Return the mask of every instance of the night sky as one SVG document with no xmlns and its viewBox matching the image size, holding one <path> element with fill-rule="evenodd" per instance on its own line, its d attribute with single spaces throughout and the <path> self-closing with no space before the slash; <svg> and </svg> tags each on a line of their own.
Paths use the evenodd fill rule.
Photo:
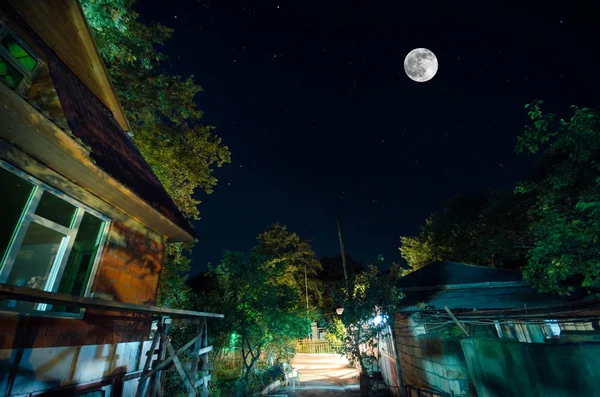
<svg viewBox="0 0 600 397">
<path fill-rule="evenodd" d="M 400 262 L 399 235 L 415 235 L 426 217 L 442 208 L 445 199 L 474 190 L 512 188 L 536 159 L 513 153 L 516 140 L 527 120 L 524 105 L 534 99 L 544 99 L 548 109 L 565 115 L 570 105 L 597 106 L 600 83 L 600 25 L 595 10 L 574 3 L 522 2 L 516 7 L 497 2 L 479 2 L 476 7 L 465 2 L 339 1 L 282 1 L 138 0 L 136 7 L 144 22 L 154 21 L 176 29 L 174 36 L 161 50 L 170 57 L 163 66 L 167 72 L 187 76 L 191 74 L 204 89 L 197 99 L 206 123 L 214 126 L 232 152 L 232 163 L 217 171 L 219 183 L 212 195 L 199 194 L 202 220 L 194 223 L 200 239 L 194 251 L 192 275 L 206 269 L 206 262 L 217 263 L 223 250 L 247 250 L 255 244 L 255 236 L 276 220 L 311 241 L 319 257 L 339 254 L 335 216 L 343 217 L 346 250 L 356 259 L 366 263 L 381 253 L 387 263 Z M 408 52 L 422 46 L 436 53 L 440 70 L 430 82 L 416 83 L 404 74 L 403 61 Z"/>
</svg>

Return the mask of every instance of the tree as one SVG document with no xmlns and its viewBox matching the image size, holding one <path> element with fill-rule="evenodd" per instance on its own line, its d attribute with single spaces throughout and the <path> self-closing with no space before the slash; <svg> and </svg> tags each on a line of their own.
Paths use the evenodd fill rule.
<svg viewBox="0 0 600 397">
<path fill-rule="evenodd" d="M 260 253 L 257 248 L 248 253 L 240 253 L 226 252 L 222 261 L 216 270 L 220 290 L 228 298 L 223 300 L 226 306 L 223 310 L 230 322 L 230 330 L 240 335 L 243 370 L 239 393 L 241 395 L 251 395 L 253 370 L 261 355 L 279 345 L 292 343 L 309 332 L 310 328 L 302 297 L 294 279 L 288 277 L 287 261 L 280 261 Z"/>
<path fill-rule="evenodd" d="M 193 76 L 184 79 L 180 76 L 164 74 L 160 67 L 160 61 L 166 59 L 165 55 L 156 50 L 156 45 L 161 45 L 171 37 L 172 30 L 162 25 L 146 25 L 138 21 L 139 16 L 133 9 L 133 0 L 82 0 L 82 6 L 100 52 L 106 64 L 117 94 L 131 125 L 134 141 L 179 208 L 188 216 L 197 219 L 199 215 L 197 206 L 200 202 L 192 196 L 198 187 L 210 194 L 217 181 L 213 174 L 213 169 L 231 161 L 228 149 L 214 133 L 214 127 L 203 125 L 199 122 L 203 114 L 194 101 L 195 95 L 203 89 L 194 83 Z"/>
<path fill-rule="evenodd" d="M 320 307 L 322 313 L 333 313 L 338 308 L 342 306 L 346 296 L 346 286 L 344 276 L 342 259 L 340 255 L 333 257 L 324 257 L 320 260 L 322 268 L 316 276 L 322 285 L 322 303 Z M 346 255 L 347 268 L 350 280 L 356 275 L 367 270 L 363 264 L 354 260 L 350 255 Z M 337 325 L 331 324 L 335 327 Z"/>
<path fill-rule="evenodd" d="M 133 9 L 134 0 L 82 0 L 81 4 L 100 53 L 104 60 L 121 104 L 131 125 L 132 139 L 177 206 L 188 218 L 199 219 L 198 201 L 194 195 L 199 189 L 210 195 L 217 181 L 213 171 L 230 161 L 230 151 L 214 133 L 214 127 L 201 124 L 202 113 L 194 101 L 195 95 L 203 89 L 194 82 L 193 75 L 185 78 L 175 75 L 167 75 L 161 68 L 161 62 L 167 57 L 156 49 L 171 37 L 172 30 L 159 24 L 148 25 L 141 23 L 138 15 Z M 158 303 L 170 306 L 184 304 L 188 299 L 184 281 L 189 271 L 189 261 L 185 254 L 192 246 L 178 243 L 167 245 L 161 276 Z"/>
<path fill-rule="evenodd" d="M 292 277 L 299 289 L 305 296 L 307 288 L 313 303 L 319 307 L 322 302 L 321 284 L 316 276 L 321 269 L 321 265 L 308 241 L 300 237 L 298 234 L 289 232 L 286 226 L 276 223 L 257 236 L 258 244 L 256 248 L 258 253 L 264 255 L 274 261 L 286 262 L 286 277 Z"/>
<path fill-rule="evenodd" d="M 531 122 L 519 138 L 516 148 L 517 153 L 537 153 L 540 149 L 544 150 L 542 163 L 537 172 L 531 179 L 518 185 L 515 191 L 521 194 L 534 194 L 535 201 L 528 213 L 533 220 L 531 227 L 533 239 L 527 253 L 527 264 L 524 270 L 524 277 L 531 280 L 538 291 L 569 295 L 577 288 L 597 295 L 600 287 L 600 163 L 600 111 L 572 106 L 574 113 L 569 120 L 557 119 L 555 114 L 542 112 L 542 100 L 526 105 Z"/>
<path fill-rule="evenodd" d="M 531 195 L 520 196 L 508 191 L 497 191 L 495 192 L 482 192 L 460 195 L 446 202 L 443 212 L 429 216 L 418 237 L 401 237 L 400 252 L 412 271 L 436 260 L 446 260 L 509 269 L 518 269 L 525 265 L 525 251 L 522 247 L 529 238 L 528 229 L 530 220 L 527 212 L 532 202 Z"/>
<path fill-rule="evenodd" d="M 380 335 L 388 331 L 388 326 L 393 329 L 394 314 L 397 310 L 399 303 L 403 296 L 395 285 L 401 273 L 400 267 L 393 263 L 386 272 L 381 272 L 378 266 L 371 264 L 366 272 L 356 274 L 353 281 L 353 290 L 349 298 L 344 304 L 344 310 L 342 320 L 345 327 L 345 346 L 350 361 L 358 362 L 362 373 L 368 375 L 373 372 L 378 361 L 377 344 Z M 361 345 L 367 348 L 361 350 Z"/>
</svg>

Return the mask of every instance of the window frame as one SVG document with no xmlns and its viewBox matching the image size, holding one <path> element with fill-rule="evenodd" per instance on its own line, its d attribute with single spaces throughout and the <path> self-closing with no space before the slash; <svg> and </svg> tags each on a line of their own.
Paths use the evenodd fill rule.
<svg viewBox="0 0 600 397">
<path fill-rule="evenodd" d="M 19 94 L 24 95 L 41 69 L 43 63 L 33 50 L 31 50 L 29 46 L 22 41 L 14 32 L 5 25 L 0 23 L 0 42 L 9 34 L 17 43 L 23 47 L 36 62 L 36 65 L 32 71 L 27 70 L 4 46 L 0 45 L 0 58 L 9 63 L 13 67 L 23 74 L 23 78 L 13 90 Z"/>
<path fill-rule="evenodd" d="M 105 246 L 111 221 L 108 217 L 70 197 L 21 170 L 0 159 L 0 168 L 13 174 L 25 180 L 34 186 L 3 257 L 0 257 L 0 283 L 6 283 L 30 224 L 35 223 L 55 231 L 63 235 L 60 246 L 49 271 L 48 277 L 42 290 L 56 293 L 58 289 L 83 217 L 86 212 L 98 218 L 104 223 L 102 231 L 98 237 L 98 248 L 92 266 L 83 297 L 90 297 L 91 289 L 98 269 L 103 250 Z M 45 191 L 73 205 L 76 209 L 69 228 L 34 213 Z M 83 314 L 83 309 L 76 313 L 69 313 L 53 312 L 48 310 L 53 305 L 42 303 L 36 303 L 33 310 L 12 310 L 0 309 L 1 313 L 24 314 L 38 316 L 81 318 Z"/>
</svg>

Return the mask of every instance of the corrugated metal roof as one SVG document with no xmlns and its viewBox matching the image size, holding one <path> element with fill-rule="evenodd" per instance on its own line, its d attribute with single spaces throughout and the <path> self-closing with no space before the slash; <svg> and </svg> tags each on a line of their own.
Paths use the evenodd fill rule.
<svg viewBox="0 0 600 397">
<path fill-rule="evenodd" d="M 423 291 L 405 292 L 406 296 L 401 302 L 401 311 L 411 311 L 427 309 L 436 310 L 441 310 L 446 306 L 450 309 L 480 310 L 491 309 L 517 309 L 522 308 L 535 309 L 551 307 L 560 307 L 570 302 L 569 298 L 539 294 L 531 287 L 527 285 L 521 286 L 511 286 L 495 288 L 491 287 L 447 290 Z"/>
<path fill-rule="evenodd" d="M 445 306 L 451 309 L 474 310 L 482 310 L 519 309 L 523 308 L 534 309 L 559 307 L 569 304 L 578 299 L 566 297 L 542 294 L 537 292 L 527 283 L 523 281 L 520 272 L 497 269 L 452 262 L 434 262 L 400 279 L 397 284 L 400 290 L 404 292 L 405 297 L 400 304 L 400 311 L 443 310 Z"/>
<path fill-rule="evenodd" d="M 436 261 L 420 269 L 415 271 L 400 279 L 397 284 L 398 287 L 417 287 L 474 283 L 493 282 L 520 281 L 522 277 L 521 273 L 517 271 L 511 271 L 499 269 L 453 262 L 443 261 Z"/>
</svg>

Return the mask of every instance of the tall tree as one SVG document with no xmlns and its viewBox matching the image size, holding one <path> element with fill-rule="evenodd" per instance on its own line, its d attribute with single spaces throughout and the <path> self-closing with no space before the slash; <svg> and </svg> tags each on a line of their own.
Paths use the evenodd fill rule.
<svg viewBox="0 0 600 397">
<path fill-rule="evenodd" d="M 333 257 L 324 257 L 320 260 L 322 268 L 316 276 L 322 285 L 322 303 L 320 308 L 322 313 L 333 313 L 337 308 L 341 307 L 346 297 L 346 288 L 342 260 L 340 255 Z M 350 255 L 346 255 L 349 278 L 352 279 L 357 275 L 366 271 L 366 267 L 361 263 L 354 260 Z"/>
<path fill-rule="evenodd" d="M 380 335 L 388 331 L 388 325 L 394 330 L 394 315 L 403 296 L 396 286 L 401 270 L 398 265 L 392 264 L 386 272 L 382 272 L 377 265 L 372 264 L 368 267 L 367 271 L 355 274 L 353 278 L 353 291 L 349 298 L 344 304 L 344 310 L 342 320 L 345 330 L 344 335 L 339 335 L 345 342 L 345 349 L 351 361 L 359 362 L 361 373 L 370 375 L 377 369 L 379 358 L 379 351 L 376 346 Z M 366 350 L 360 347 L 366 345 Z"/>
<path fill-rule="evenodd" d="M 162 25 L 142 23 L 133 8 L 134 0 L 81 0 L 81 4 L 120 101 L 131 125 L 132 139 L 180 210 L 190 219 L 199 219 L 198 201 L 194 195 L 199 190 L 210 194 L 218 180 L 214 175 L 214 169 L 230 162 L 230 151 L 214 133 L 214 128 L 201 123 L 202 112 L 194 101 L 195 95 L 203 89 L 194 82 L 193 75 L 186 78 L 165 73 L 160 64 L 167 57 L 156 49 L 172 35 L 172 30 Z M 187 290 L 184 283 L 189 271 L 189 262 L 185 253 L 191 248 L 182 244 L 167 245 L 159 289 L 159 305 L 184 305 L 186 300 L 181 298 Z"/>
<path fill-rule="evenodd" d="M 257 248 L 248 253 L 239 253 L 227 252 L 216 270 L 219 287 L 225 297 L 223 310 L 229 319 L 230 330 L 241 336 L 241 356 L 243 364 L 242 381 L 238 395 L 249 395 L 253 389 L 251 385 L 253 370 L 261 355 L 277 345 L 293 343 L 297 339 L 307 334 L 310 328 L 302 296 L 293 278 L 288 277 L 288 269 L 286 261 L 280 261 L 260 253 Z"/>
<path fill-rule="evenodd" d="M 525 265 L 525 251 L 522 247 L 528 239 L 529 218 L 527 211 L 531 203 L 531 195 L 518 195 L 505 191 L 483 192 L 461 195 L 446 202 L 443 212 L 428 217 L 418 237 L 401 237 L 400 253 L 413 271 L 434 260 L 447 260 L 508 269 L 518 269 Z"/>
<path fill-rule="evenodd" d="M 543 160 L 536 176 L 517 186 L 516 192 L 534 195 L 536 199 L 528 214 L 535 220 L 531 224 L 533 242 L 529 247 L 524 275 L 541 291 L 568 295 L 575 289 L 583 289 L 590 293 L 598 294 L 600 290 L 600 161 L 600 111 L 572 106 L 574 113 L 570 119 L 557 119 L 556 115 L 541 111 L 542 101 L 536 101 L 526 106 L 531 123 L 519 138 L 516 148 L 517 153 L 536 153 L 543 148 Z"/>
<path fill-rule="evenodd" d="M 256 248 L 258 253 L 270 258 L 274 261 L 284 262 L 286 267 L 286 277 L 292 277 L 299 289 L 305 297 L 305 308 L 306 306 L 306 294 L 308 294 L 309 300 L 309 307 L 312 303 L 313 308 L 321 305 L 322 301 L 321 285 L 317 277 L 318 272 L 321 270 L 321 265 L 317 258 L 315 253 L 311 246 L 309 241 L 302 238 L 297 234 L 288 231 L 286 226 L 276 223 L 257 236 L 258 244 Z"/>
</svg>

